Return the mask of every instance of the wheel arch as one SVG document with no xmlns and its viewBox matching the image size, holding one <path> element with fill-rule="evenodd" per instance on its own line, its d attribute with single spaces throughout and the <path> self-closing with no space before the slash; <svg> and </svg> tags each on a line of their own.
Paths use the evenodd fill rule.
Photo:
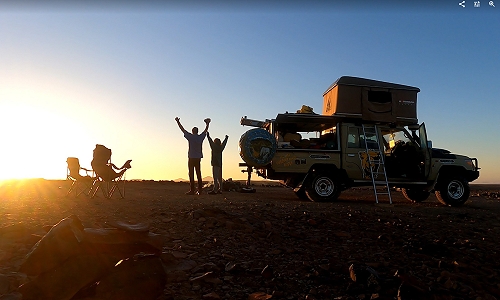
<svg viewBox="0 0 500 300">
<path fill-rule="evenodd" d="M 434 189 L 437 189 L 441 187 L 446 178 L 448 178 L 451 176 L 461 176 L 466 177 L 466 170 L 464 167 L 460 166 L 444 166 L 442 167 L 441 167 L 436 178 L 434 185 Z"/>
<path fill-rule="evenodd" d="M 294 189 L 296 192 L 303 189 L 304 187 L 311 178 L 316 174 L 321 172 L 332 173 L 338 175 L 338 180 L 339 178 L 340 183 L 345 184 L 346 181 L 348 177 L 347 178 L 347 173 L 342 169 L 338 168 L 335 164 L 324 164 L 319 163 L 312 165 L 309 170 L 304 177 L 300 182 Z"/>
</svg>

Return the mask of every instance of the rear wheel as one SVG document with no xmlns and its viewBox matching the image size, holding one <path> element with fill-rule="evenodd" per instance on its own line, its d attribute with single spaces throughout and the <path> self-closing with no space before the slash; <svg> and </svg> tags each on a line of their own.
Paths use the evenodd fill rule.
<svg viewBox="0 0 500 300">
<path fill-rule="evenodd" d="M 437 188 L 435 193 L 438 200 L 443 204 L 451 206 L 459 206 L 465 203 L 469 196 L 470 192 L 470 188 L 468 182 L 464 179 L 460 177 L 452 177 L 442 180 L 439 185 L 439 188 Z"/>
<path fill-rule="evenodd" d="M 340 194 L 340 185 L 335 175 L 330 173 L 319 173 L 314 175 L 312 179 L 306 186 L 305 192 L 309 200 L 317 202 L 328 202 L 336 200 Z"/>
<path fill-rule="evenodd" d="M 414 202 L 420 202 L 424 201 L 430 196 L 430 192 L 417 188 L 402 188 L 402 193 L 407 200 Z"/>
</svg>

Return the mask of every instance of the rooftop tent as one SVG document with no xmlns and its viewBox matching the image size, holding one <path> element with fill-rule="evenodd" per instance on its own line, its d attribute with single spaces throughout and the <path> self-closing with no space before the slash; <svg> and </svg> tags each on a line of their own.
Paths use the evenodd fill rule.
<svg viewBox="0 0 500 300">
<path fill-rule="evenodd" d="M 323 94 L 324 101 L 322 114 L 358 119 L 368 121 L 390 123 L 397 123 L 405 125 L 417 123 L 417 112 L 416 108 L 417 94 L 421 89 L 415 87 L 385 82 L 355 77 L 343 76 L 336 80 Z"/>
</svg>

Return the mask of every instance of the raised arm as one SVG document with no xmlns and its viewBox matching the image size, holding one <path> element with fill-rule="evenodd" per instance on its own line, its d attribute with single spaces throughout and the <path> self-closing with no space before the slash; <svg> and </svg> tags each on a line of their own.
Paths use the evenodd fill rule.
<svg viewBox="0 0 500 300">
<path fill-rule="evenodd" d="M 213 145 L 213 141 L 211 137 L 210 136 L 209 132 L 207 130 L 207 137 L 209 141 L 210 146 L 212 147 Z"/>
<path fill-rule="evenodd" d="M 228 135 L 225 135 L 225 138 L 223 142 L 222 143 L 222 149 L 224 150 L 225 147 L 227 143 L 228 137 Z"/>
<path fill-rule="evenodd" d="M 186 131 L 180 122 L 180 118 L 178 117 L 175 118 L 175 119 L 180 129 L 184 134 Z"/>
<path fill-rule="evenodd" d="M 204 121 L 206 124 L 206 126 L 203 132 L 207 133 L 209 128 L 209 123 L 210 125 L 211 120 L 210 118 L 206 118 Z"/>
</svg>

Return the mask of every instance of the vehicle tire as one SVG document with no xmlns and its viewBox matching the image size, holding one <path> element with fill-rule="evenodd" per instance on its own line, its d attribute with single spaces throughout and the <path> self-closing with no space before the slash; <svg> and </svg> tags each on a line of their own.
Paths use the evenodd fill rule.
<svg viewBox="0 0 500 300">
<path fill-rule="evenodd" d="M 443 180 L 439 183 L 439 188 L 436 189 L 435 194 L 437 198 L 442 204 L 450 206 L 459 206 L 465 203 L 469 197 L 470 192 L 470 188 L 468 182 L 464 179 L 460 177 L 450 177 Z"/>
<path fill-rule="evenodd" d="M 239 141 L 240 153 L 241 158 L 246 162 L 248 166 L 255 167 L 263 167 L 270 163 L 276 152 L 277 147 L 277 143 L 276 139 L 272 134 L 265 130 L 261 128 L 254 128 L 246 132 L 241 136 Z"/>
<path fill-rule="evenodd" d="M 338 180 L 334 174 L 330 173 L 318 173 L 313 176 L 312 180 L 310 180 L 306 186 L 305 191 L 307 198 L 312 201 L 317 202 L 328 202 L 336 200 L 340 194 L 341 189 Z"/>
<path fill-rule="evenodd" d="M 430 192 L 417 188 L 402 188 L 402 193 L 404 197 L 408 200 L 412 202 L 416 202 L 416 203 L 424 201 L 430 196 Z"/>
</svg>

